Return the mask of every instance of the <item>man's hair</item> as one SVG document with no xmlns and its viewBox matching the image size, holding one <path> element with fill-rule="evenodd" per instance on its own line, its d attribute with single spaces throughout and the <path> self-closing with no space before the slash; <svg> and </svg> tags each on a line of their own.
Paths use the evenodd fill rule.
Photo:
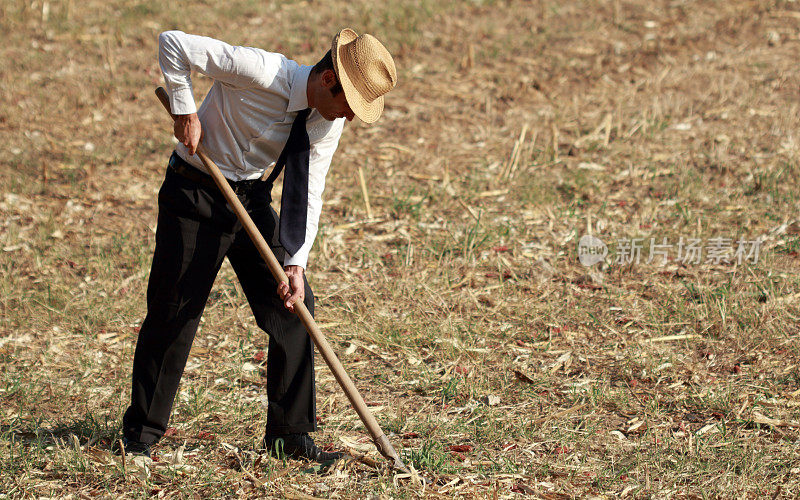
<svg viewBox="0 0 800 500">
<path fill-rule="evenodd" d="M 321 60 L 314 65 L 312 69 L 312 73 L 317 74 L 322 74 L 325 70 L 329 69 L 335 72 L 331 52 L 332 51 L 328 50 Z M 337 76 L 337 82 L 330 90 L 333 96 L 337 96 L 343 90 L 340 82 L 339 82 Z"/>
</svg>

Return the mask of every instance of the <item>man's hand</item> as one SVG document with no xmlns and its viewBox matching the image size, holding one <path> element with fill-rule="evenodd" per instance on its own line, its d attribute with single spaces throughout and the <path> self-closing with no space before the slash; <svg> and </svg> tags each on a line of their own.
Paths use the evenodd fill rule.
<svg viewBox="0 0 800 500">
<path fill-rule="evenodd" d="M 304 275 L 304 268 L 296 265 L 291 265 L 283 267 L 289 279 L 289 285 L 285 282 L 280 282 L 277 291 L 279 296 L 284 302 L 284 306 L 291 312 L 295 313 L 294 304 L 298 300 L 302 302 L 305 296 Z"/>
<path fill-rule="evenodd" d="M 190 155 L 194 155 L 197 147 L 201 139 L 202 133 L 202 126 L 196 113 L 185 115 L 175 115 L 174 128 L 174 135 L 180 142 L 186 146 Z"/>
</svg>

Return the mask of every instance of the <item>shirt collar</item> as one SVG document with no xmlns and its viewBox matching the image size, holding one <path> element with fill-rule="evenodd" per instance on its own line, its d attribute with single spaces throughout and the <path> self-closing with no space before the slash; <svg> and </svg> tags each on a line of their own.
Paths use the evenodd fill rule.
<svg viewBox="0 0 800 500">
<path fill-rule="evenodd" d="M 301 65 L 294 73 L 291 85 L 287 112 L 296 112 L 308 107 L 307 88 L 308 78 L 312 68 L 312 66 Z"/>
</svg>

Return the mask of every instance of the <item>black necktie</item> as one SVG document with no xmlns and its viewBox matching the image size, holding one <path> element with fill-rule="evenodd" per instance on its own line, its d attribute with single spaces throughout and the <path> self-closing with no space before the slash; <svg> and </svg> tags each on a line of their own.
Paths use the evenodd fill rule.
<svg viewBox="0 0 800 500">
<path fill-rule="evenodd" d="M 272 184 L 284 166 L 286 167 L 284 177 L 281 204 L 279 236 L 280 243 L 290 255 L 294 255 L 304 243 L 305 239 L 308 203 L 308 183 L 309 173 L 310 143 L 306 128 L 306 120 L 311 110 L 307 108 L 298 112 L 293 124 L 286 144 L 277 161 L 274 169 L 266 181 Z"/>
</svg>

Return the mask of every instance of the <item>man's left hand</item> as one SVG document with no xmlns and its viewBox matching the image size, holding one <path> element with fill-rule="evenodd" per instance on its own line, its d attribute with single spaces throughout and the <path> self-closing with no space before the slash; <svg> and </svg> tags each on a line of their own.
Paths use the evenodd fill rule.
<svg viewBox="0 0 800 500">
<path fill-rule="evenodd" d="M 294 304 L 298 300 L 302 302 L 305 296 L 304 273 L 304 268 L 296 265 L 291 265 L 283 267 L 289 279 L 289 283 L 283 282 L 279 283 L 277 291 L 279 296 L 284 302 L 284 306 L 291 312 L 295 313 Z"/>
</svg>

